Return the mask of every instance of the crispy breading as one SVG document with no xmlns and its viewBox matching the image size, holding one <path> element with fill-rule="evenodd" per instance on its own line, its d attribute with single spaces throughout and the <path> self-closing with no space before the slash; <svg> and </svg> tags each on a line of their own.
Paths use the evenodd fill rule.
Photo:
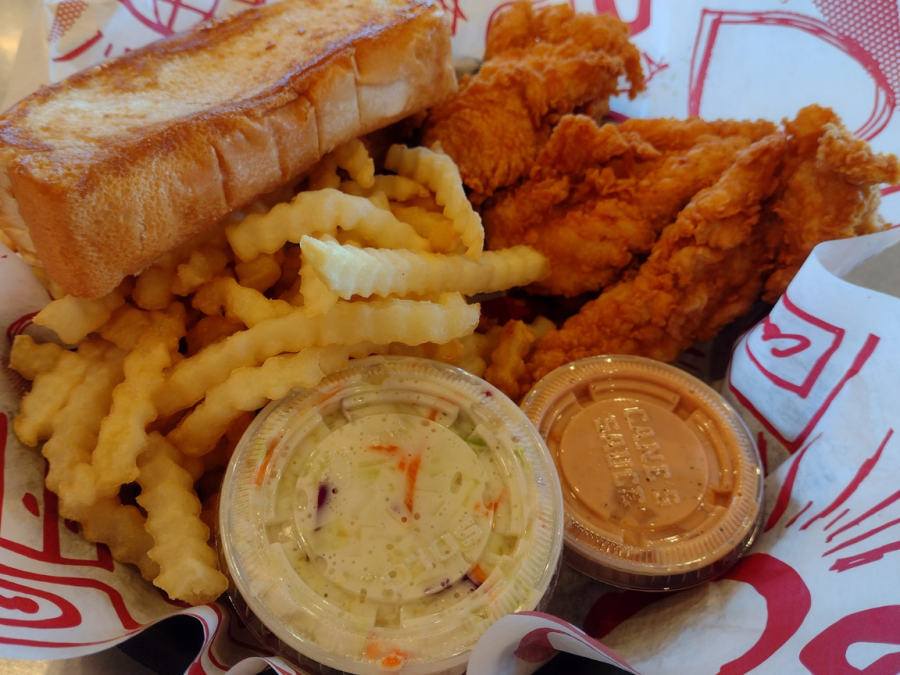
<svg viewBox="0 0 900 675">
<path fill-rule="evenodd" d="M 777 128 L 769 122 L 708 123 L 698 119 L 644 121 L 640 124 L 598 125 L 586 116 L 563 116 L 531 170 L 529 179 L 516 188 L 503 191 L 483 213 L 489 249 L 527 243 L 550 259 L 552 275 L 532 287 L 534 291 L 571 297 L 590 291 L 597 291 L 619 280 L 624 270 L 647 255 L 660 233 L 699 190 L 714 184 L 734 160 L 739 152 Z M 652 137 L 659 147 L 647 141 Z"/>
<path fill-rule="evenodd" d="M 560 330 L 552 331 L 539 340 L 528 361 L 529 371 L 535 380 L 568 361 L 603 353 L 637 354 L 669 362 L 694 341 L 711 336 L 732 319 L 743 314 L 757 298 L 765 279 L 757 261 L 765 250 L 764 231 L 756 226 L 760 219 L 761 203 L 776 187 L 775 177 L 783 159 L 785 140 L 781 134 L 771 134 L 740 153 L 734 163 L 713 186 L 700 191 L 661 236 L 635 278 L 621 282 L 584 306 L 580 313 L 568 319 Z"/>
<path fill-rule="evenodd" d="M 620 76 L 630 81 L 629 95 L 633 98 L 644 86 L 639 50 L 629 42 L 628 26 L 610 15 L 575 14 L 568 5 L 555 5 L 535 12 L 527 0 L 521 0 L 496 17 L 488 36 L 485 63 L 474 77 L 462 78 L 458 92 L 432 110 L 425 124 L 423 141 L 428 147 L 437 142 L 457 163 L 464 183 L 474 191 L 473 200 L 477 202 L 500 188 L 511 185 L 528 172 L 555 119 L 580 107 L 598 101 L 604 103 L 617 92 Z"/>
</svg>

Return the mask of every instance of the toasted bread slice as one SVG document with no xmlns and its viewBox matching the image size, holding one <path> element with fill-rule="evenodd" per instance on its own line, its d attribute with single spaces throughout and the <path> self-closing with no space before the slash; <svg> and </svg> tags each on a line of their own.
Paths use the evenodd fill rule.
<svg viewBox="0 0 900 675">
<path fill-rule="evenodd" d="M 435 104 L 457 87 L 450 59 L 450 33 L 442 10 L 430 0 L 288 0 L 216 21 L 87 70 L 29 96 L 0 117 L 0 230 L 30 263 L 42 265 L 51 279 L 75 296 L 98 297 L 112 290 L 124 276 L 140 272 L 159 256 L 199 234 L 257 197 L 295 178 L 335 146 Z"/>
</svg>

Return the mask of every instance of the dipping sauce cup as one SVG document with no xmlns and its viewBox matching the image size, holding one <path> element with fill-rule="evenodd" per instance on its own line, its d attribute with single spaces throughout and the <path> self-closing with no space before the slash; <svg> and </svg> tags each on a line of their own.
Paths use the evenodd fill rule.
<svg viewBox="0 0 900 675">
<path fill-rule="evenodd" d="M 545 439 L 559 471 L 565 507 L 565 562 L 593 578 L 624 588 L 659 591 L 691 587 L 721 574 L 746 553 L 759 531 L 763 514 L 763 472 L 758 452 L 741 418 L 717 392 L 693 376 L 668 365 L 647 359 L 625 356 L 600 356 L 577 361 L 553 371 L 535 385 L 521 406 Z"/>
<path fill-rule="evenodd" d="M 507 613 L 538 608 L 556 576 L 562 547 L 562 498 L 554 466 L 544 441 L 516 404 L 483 380 L 448 365 L 415 358 L 371 357 L 269 406 L 256 418 L 236 449 L 223 484 L 220 517 L 220 547 L 233 583 L 231 599 L 262 639 L 290 661 L 309 669 L 365 674 L 398 671 L 412 675 L 464 672 L 471 648 L 490 625 Z"/>
</svg>

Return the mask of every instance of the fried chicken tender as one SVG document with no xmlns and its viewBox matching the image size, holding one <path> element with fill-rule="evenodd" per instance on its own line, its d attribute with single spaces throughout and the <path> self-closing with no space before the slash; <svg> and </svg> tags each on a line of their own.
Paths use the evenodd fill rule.
<svg viewBox="0 0 900 675">
<path fill-rule="evenodd" d="M 877 210 L 880 201 L 879 184 L 900 182 L 900 161 L 893 155 L 877 154 L 846 130 L 831 110 L 814 105 L 801 110 L 794 121 L 784 121 L 785 132 L 768 135 L 742 152 L 714 186 L 699 192 L 654 244 L 648 259 L 632 277 L 609 288 L 556 330 L 539 339 L 525 363 L 533 381 L 568 361 L 603 353 L 634 354 L 669 362 L 693 343 L 712 338 L 728 323 L 744 314 L 759 297 L 774 303 L 816 245 L 825 241 L 869 233 L 885 228 Z M 620 125 L 619 132 L 636 133 L 662 151 L 698 143 L 703 137 L 669 126 L 675 132 L 660 136 L 660 120 L 634 120 Z"/>
<path fill-rule="evenodd" d="M 840 124 L 840 118 L 830 110 L 816 105 L 802 109 L 794 121 L 785 121 L 785 127 L 789 138 L 788 157 L 780 179 L 781 187 L 771 206 L 773 221 L 769 228 L 768 245 L 776 268 L 766 283 L 763 299 L 769 302 L 777 301 L 814 247 L 824 241 L 851 237 L 881 230 L 886 226 L 877 212 L 880 201 L 879 183 L 896 184 L 900 181 L 900 162 L 894 155 L 874 154 L 866 142 L 856 138 Z"/>
<path fill-rule="evenodd" d="M 527 244 L 541 251 L 551 262 L 552 275 L 530 289 L 536 292 L 573 297 L 589 291 L 596 291 L 618 280 L 625 269 L 648 253 L 664 227 L 672 222 L 698 191 L 714 184 L 731 165 L 739 152 L 777 129 L 771 122 L 707 122 L 695 118 L 688 120 L 630 120 L 620 125 L 598 125 L 586 116 L 572 115 L 563 117 L 535 161 L 528 179 L 518 187 L 500 192 L 482 212 L 489 249 Z"/>
<path fill-rule="evenodd" d="M 557 118 L 582 106 L 605 109 L 611 95 L 616 94 L 620 77 L 625 76 L 630 83 L 629 94 L 632 98 L 645 87 L 638 49 L 628 41 L 629 27 L 614 17 L 576 14 L 566 5 L 555 5 L 535 12 L 528 0 L 521 0 L 497 16 L 488 35 L 484 64 L 476 76 L 463 78 L 458 91 L 442 104 L 432 109 L 424 127 L 423 144 L 429 146 L 437 143 L 458 165 L 464 183 L 473 190 L 473 201 L 479 202 L 500 188 L 511 185 L 527 173 Z"/>
<path fill-rule="evenodd" d="M 745 312 L 760 294 L 765 278 L 759 262 L 766 252 L 765 231 L 758 227 L 763 202 L 777 187 L 776 175 L 783 162 L 786 139 L 776 132 L 744 149 L 714 185 L 699 192 L 664 231 L 634 278 L 620 282 L 583 307 L 580 313 L 567 320 L 560 330 L 550 332 L 538 341 L 526 364 L 534 381 L 568 361 L 603 353 L 634 354 L 669 362 L 695 341 L 711 338 L 720 328 Z"/>
</svg>

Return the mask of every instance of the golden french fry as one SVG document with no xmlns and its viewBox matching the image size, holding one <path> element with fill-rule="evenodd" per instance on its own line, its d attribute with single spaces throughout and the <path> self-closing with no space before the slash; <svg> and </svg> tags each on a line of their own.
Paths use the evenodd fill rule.
<svg viewBox="0 0 900 675">
<path fill-rule="evenodd" d="M 496 341 L 496 334 L 500 332 L 498 327 L 493 333 L 481 333 L 475 332 L 460 339 L 464 349 L 463 354 L 455 365 L 479 377 L 483 377 L 487 367 L 487 361 Z"/>
<path fill-rule="evenodd" d="M 414 346 L 407 345 L 403 343 L 392 343 L 389 347 L 388 353 L 392 355 L 430 359 L 443 362 L 454 366 L 458 360 L 464 356 L 465 347 L 461 337 L 442 344 L 438 344 L 430 342 Z"/>
<path fill-rule="evenodd" d="M 89 464 L 79 464 L 71 471 L 71 481 L 62 483 L 60 493 L 61 502 L 68 508 L 86 508 L 100 498 L 114 496 L 121 485 L 134 481 L 138 476 L 137 457 L 147 446 L 146 426 L 158 417 L 153 401 L 164 382 L 163 371 L 171 365 L 171 353 L 177 351 L 178 341 L 184 333 L 183 321 L 179 326 L 177 320 L 157 322 L 141 336 L 134 350 L 125 359 L 123 364 L 125 379 L 113 390 L 111 411 L 100 426 L 97 444 Z"/>
<path fill-rule="evenodd" d="M 298 243 L 302 236 L 322 233 L 334 236 L 339 229 L 355 231 L 372 245 L 390 248 L 406 248 L 414 250 L 429 250 L 429 242 L 419 236 L 411 226 L 396 219 L 392 213 L 380 209 L 365 198 L 348 195 L 333 189 L 323 189 L 313 192 L 301 192 L 288 204 L 280 204 L 264 215 L 248 215 L 241 223 L 233 223 L 226 228 L 227 237 L 237 256 L 244 261 L 251 260 L 261 253 L 274 253 L 288 241 Z"/>
<path fill-rule="evenodd" d="M 223 279 L 229 276 L 227 272 L 222 275 L 216 277 L 199 287 L 195 293 L 191 298 L 191 304 L 193 308 L 200 311 L 208 316 L 221 316 L 224 310 L 226 303 L 227 287 Z"/>
<path fill-rule="evenodd" d="M 226 317 L 242 321 L 247 327 L 252 327 L 266 320 L 284 316 L 296 310 L 294 306 L 282 300 L 269 299 L 259 292 L 249 288 L 242 287 L 232 279 L 226 278 L 223 282 L 225 289 L 225 313 Z"/>
<path fill-rule="evenodd" d="M 398 295 L 403 296 L 412 293 L 419 295 L 456 291 L 466 295 L 495 292 L 540 280 L 549 274 L 549 262 L 538 251 L 526 246 L 518 246 L 502 250 L 485 252 L 477 262 L 463 255 L 447 255 L 401 250 L 344 247 L 332 242 L 320 241 L 310 237 L 302 237 L 303 266 L 300 273 L 311 267 L 328 288 L 342 298 Z"/>
<path fill-rule="evenodd" d="M 158 264 L 154 264 L 137 277 L 132 295 L 132 299 L 138 307 L 147 310 L 161 310 L 170 305 L 174 297 L 172 287 L 176 280 L 176 270 L 174 266 L 166 266 Z"/>
<path fill-rule="evenodd" d="M 84 378 L 87 370 L 93 363 L 101 359 L 111 345 L 103 340 L 85 340 L 79 346 L 78 352 L 62 351 L 53 368 L 36 376 L 31 391 L 24 396 L 20 403 L 20 411 L 14 420 L 14 429 L 21 442 L 32 447 L 51 436 L 53 429 L 53 418 L 65 405 L 73 389 L 79 385 Z"/>
<path fill-rule="evenodd" d="M 196 237 L 172 251 L 162 256 L 137 278 L 134 290 L 131 295 L 136 305 L 144 310 L 163 310 L 173 302 L 173 286 L 182 291 L 181 284 L 195 284 L 198 273 L 209 274 L 208 270 L 204 272 L 198 268 L 202 265 L 214 265 L 218 261 L 208 255 L 208 251 L 215 250 L 225 251 L 228 245 L 224 235 L 224 224 L 220 223 L 207 232 Z M 184 279 L 180 281 L 178 277 L 179 266 L 185 264 L 189 265 L 182 272 Z M 196 259 L 192 259 L 194 252 L 204 250 Z"/>
<path fill-rule="evenodd" d="M 217 277 L 200 289 L 194 299 L 194 305 L 211 316 L 218 316 L 223 310 L 227 318 L 243 322 L 246 326 L 251 327 L 266 320 L 286 315 L 296 310 L 294 306 L 283 300 L 268 299 L 261 293 L 250 288 L 243 287 L 230 277 Z"/>
<path fill-rule="evenodd" d="M 428 197 L 430 194 L 424 186 L 417 182 L 404 176 L 394 175 L 378 175 L 373 177 L 373 185 L 367 189 L 355 181 L 343 181 L 338 188 L 343 192 L 356 196 L 369 198 L 374 194 L 380 192 L 384 194 L 388 200 L 404 202 L 417 197 Z"/>
<path fill-rule="evenodd" d="M 401 145 L 394 145 L 389 149 L 384 166 L 400 175 L 413 179 L 427 187 L 434 193 L 437 204 L 443 207 L 444 215 L 452 220 L 454 229 L 460 233 L 463 243 L 467 248 L 467 255 L 476 261 L 480 258 L 484 244 L 484 232 L 480 217 L 473 209 L 465 193 L 459 171 L 452 159 L 448 156 L 423 147 L 411 148 Z"/>
<path fill-rule="evenodd" d="M 182 296 L 188 295 L 221 273 L 230 261 L 230 256 L 225 248 L 209 245 L 196 250 L 192 253 L 188 262 L 178 266 L 175 279 L 172 286 L 172 292 L 177 295 Z"/>
<path fill-rule="evenodd" d="M 339 296 L 329 289 L 312 266 L 302 265 L 300 272 L 301 283 L 299 289 L 303 307 L 308 316 L 312 316 L 326 312 L 338 302 Z"/>
<path fill-rule="evenodd" d="M 34 318 L 34 323 L 53 329 L 66 344 L 74 344 L 98 329 L 109 320 L 113 312 L 124 304 L 124 296 L 128 294 L 120 287 L 106 296 L 96 299 L 85 299 L 69 295 L 53 301 L 43 308 Z"/>
<path fill-rule="evenodd" d="M 205 466 L 202 458 L 196 457 L 182 457 L 182 461 L 181 464 L 190 476 L 192 483 L 196 483 L 205 473 Z"/>
<path fill-rule="evenodd" d="M 216 445 L 213 450 L 199 457 L 203 464 L 207 475 L 218 470 L 223 470 L 227 467 L 231 457 L 244 433 L 255 418 L 256 410 L 241 412 L 228 426 L 223 436 Z M 218 490 L 218 484 L 206 492 L 209 494 Z"/>
<path fill-rule="evenodd" d="M 165 591 L 170 597 L 196 605 L 212 602 L 227 589 L 228 581 L 218 569 L 216 552 L 208 545 L 209 529 L 200 519 L 201 503 L 192 489 L 194 479 L 181 464 L 182 458 L 177 449 L 155 431 L 148 438 L 147 449 L 138 460 L 140 471 L 137 479 L 142 491 L 137 498 L 138 503 L 147 513 L 145 528 L 154 540 L 148 556 L 159 564 L 159 573 L 153 580 L 153 584 Z"/>
<path fill-rule="evenodd" d="M 29 335 L 21 334 L 14 337 L 9 357 L 10 361 L 9 367 L 28 380 L 34 380 L 38 375 L 53 370 L 60 356 L 66 350 L 54 343 L 37 344 Z"/>
<path fill-rule="evenodd" d="M 118 347 L 127 351 L 133 351 L 142 335 L 148 331 L 162 331 L 168 333 L 179 333 L 183 335 L 186 312 L 185 306 L 178 302 L 173 302 L 163 312 L 157 311 L 148 312 L 136 309 L 127 303 L 114 313 L 110 321 L 99 329 L 100 336 L 113 343 Z M 177 345 L 170 343 L 170 352 L 177 351 Z"/>
<path fill-rule="evenodd" d="M 186 455 L 201 456 L 213 450 L 230 425 L 244 412 L 258 409 L 269 401 L 283 397 L 294 387 L 312 387 L 327 375 L 346 366 L 351 358 L 359 358 L 386 351 L 387 347 L 370 344 L 344 346 L 313 347 L 297 353 L 271 357 L 258 367 L 244 367 L 235 369 L 225 382 L 210 389 L 205 398 L 167 437 Z"/>
<path fill-rule="evenodd" d="M 341 180 L 337 172 L 338 165 L 336 157 L 331 152 L 322 157 L 310 171 L 309 176 L 308 190 L 315 191 L 325 189 L 335 189 L 339 187 Z"/>
<path fill-rule="evenodd" d="M 140 335 L 149 328 L 152 320 L 151 313 L 136 308 L 127 303 L 115 311 L 107 323 L 102 326 L 98 331 L 103 338 L 115 344 L 120 348 L 130 351 L 134 348 Z"/>
<path fill-rule="evenodd" d="M 391 212 L 390 202 L 384 193 L 380 192 L 375 192 L 367 198 L 370 202 L 378 208 L 387 212 Z"/>
<path fill-rule="evenodd" d="M 252 260 L 235 264 L 235 272 L 241 285 L 253 289 L 262 293 L 269 289 L 281 278 L 282 270 L 281 266 L 284 259 L 284 252 L 280 250 L 272 254 L 261 254 Z"/>
<path fill-rule="evenodd" d="M 374 162 L 364 144 L 358 139 L 354 139 L 337 148 L 333 152 L 337 166 L 347 171 L 351 178 L 364 188 L 371 188 L 374 184 L 374 173 L 375 169 Z"/>
<path fill-rule="evenodd" d="M 525 391 L 520 383 L 527 375 L 524 360 L 538 336 L 524 322 L 516 320 L 510 320 L 501 328 L 498 343 L 491 355 L 491 363 L 485 372 L 485 379 L 499 389 L 513 400 L 517 400 Z"/>
<path fill-rule="evenodd" d="M 42 448 L 42 454 L 47 459 L 48 467 L 45 482 L 50 491 L 58 493 L 62 482 L 68 480 L 75 466 L 82 463 L 90 463 L 92 454 L 97 442 L 97 437 L 102 421 L 109 411 L 112 401 L 113 390 L 124 379 L 123 362 L 126 352 L 112 347 L 102 360 L 93 363 L 87 369 L 83 380 L 73 388 L 65 406 L 52 418 L 52 433 Z"/>
<path fill-rule="evenodd" d="M 60 503 L 60 514 L 65 518 L 79 522 L 82 526 L 82 534 L 88 541 L 106 544 L 115 560 L 136 565 L 145 579 L 152 581 L 158 574 L 159 568 L 156 562 L 149 558 L 148 552 L 153 544 L 153 539 L 144 527 L 145 519 L 137 507 L 129 505 L 122 505 L 118 497 L 108 497 L 99 499 L 89 506 L 77 508 L 67 508 Z"/>
<path fill-rule="evenodd" d="M 217 265 L 222 254 L 210 254 L 217 250 L 228 255 L 228 244 L 224 234 L 226 220 L 157 259 L 152 266 L 140 274 L 135 283 L 132 299 L 138 307 L 148 310 L 163 310 L 172 303 L 174 294 L 173 287 L 181 291 L 184 284 L 197 284 L 197 276 L 204 277 L 210 274 L 208 267 Z M 178 270 L 183 265 L 187 266 L 180 272 L 184 278 L 179 281 Z"/>
<path fill-rule="evenodd" d="M 296 352 L 312 346 L 341 345 L 369 342 L 380 344 L 403 342 L 414 345 L 429 341 L 441 343 L 470 333 L 478 323 L 480 309 L 478 305 L 469 305 L 459 293 L 443 295 L 437 303 L 395 299 L 366 302 L 339 302 L 325 314 L 309 317 L 301 308 L 283 317 L 264 321 L 245 331 L 239 332 L 176 365 L 167 373 L 166 384 L 156 399 L 160 414 L 167 417 L 198 402 L 210 388 L 224 381 L 235 368 L 255 365 L 283 352 Z"/>
<path fill-rule="evenodd" d="M 192 356 L 208 346 L 220 341 L 245 328 L 244 323 L 238 320 L 216 315 L 202 317 L 186 334 L 187 348 L 187 356 Z"/>
<path fill-rule="evenodd" d="M 400 204 L 391 204 L 391 212 L 400 220 L 411 225 L 419 235 L 429 240 L 433 252 L 440 253 L 449 253 L 466 252 L 461 243 L 460 234 L 454 230 L 452 221 L 445 216 L 441 212 L 429 211 L 419 206 L 407 206 Z"/>
</svg>

